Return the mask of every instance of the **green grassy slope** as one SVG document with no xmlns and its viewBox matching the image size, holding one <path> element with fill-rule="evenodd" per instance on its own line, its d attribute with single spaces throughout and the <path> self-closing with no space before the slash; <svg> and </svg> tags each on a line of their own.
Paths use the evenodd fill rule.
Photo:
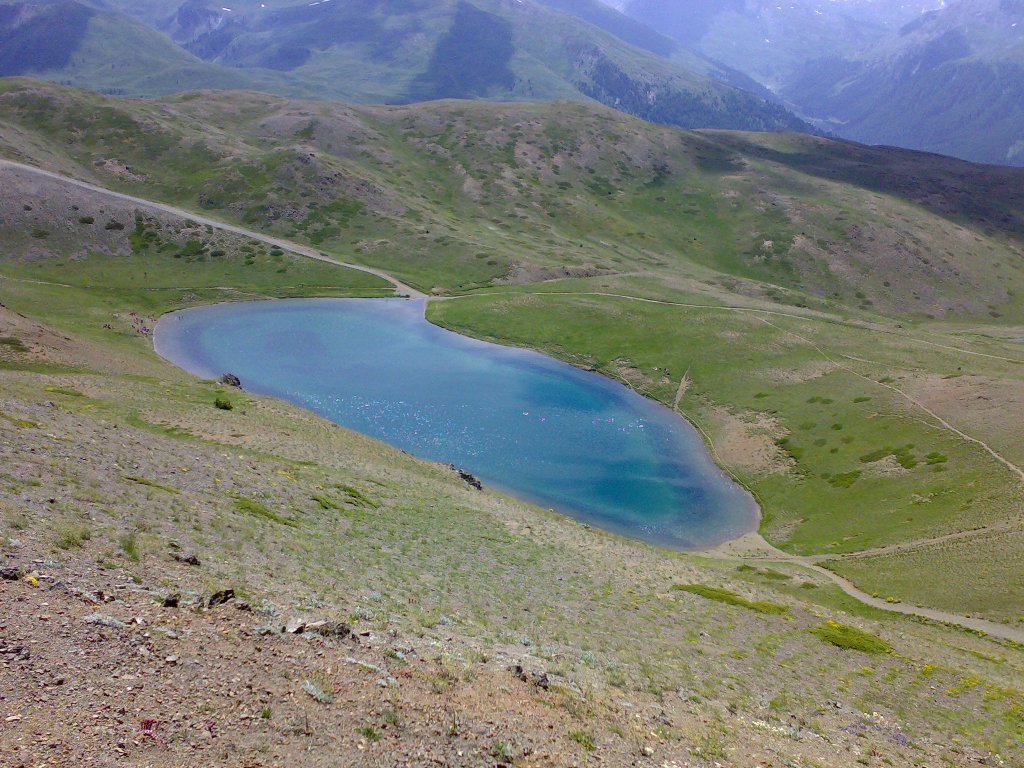
<svg viewBox="0 0 1024 768">
<path fill-rule="evenodd" d="M 982 528 L 979 539 L 1019 515 L 1021 484 L 1007 466 L 952 426 L 1019 464 L 1017 441 L 999 407 L 1012 413 L 1020 398 L 1021 250 L 1021 171 L 981 167 L 916 153 L 871 149 L 809 137 L 680 132 L 635 121 L 608 110 L 574 104 L 504 105 L 450 103 L 384 108 L 293 102 L 251 94 L 192 94 L 160 102 L 121 102 L 23 80 L 2 84 L 0 134 L 6 155 L 48 165 L 120 189 L 204 210 L 257 229 L 309 242 L 329 253 L 387 269 L 426 292 L 498 294 L 438 304 L 430 316 L 451 327 L 494 339 L 537 347 L 626 381 L 642 392 L 681 409 L 707 432 L 723 464 L 756 491 L 765 511 L 764 533 L 792 552 L 826 557 Z M 940 580 L 909 584 L 898 598 L 939 604 Z M 1011 585 L 987 615 L 1013 621 L 1021 592 Z M 960 394 L 968 382 L 995 402 L 996 411 L 974 409 L 978 396 Z M 971 611 L 983 581 L 966 584 L 956 604 Z M 25 264 L 18 276 L 53 278 L 41 265 Z M 942 573 L 944 553 L 929 549 L 930 573 Z M 559 294 L 619 294 L 676 305 L 601 296 Z"/>
<path fill-rule="evenodd" d="M 747 766 L 774 759 L 830 766 L 856 752 L 873 764 L 909 765 L 982 759 L 1018 760 L 1024 665 L 1017 647 L 867 609 L 846 599 L 824 578 L 794 566 L 751 566 L 671 553 L 612 537 L 488 491 L 474 491 L 446 468 L 417 460 L 286 405 L 188 376 L 155 356 L 143 330 L 162 311 L 221 297 L 290 295 L 301 284 L 306 292 L 375 292 L 382 287 L 360 274 L 275 254 L 256 243 L 31 175 L 4 170 L 0 196 L 5 247 L 0 253 L 0 437 L 9 449 L 0 476 L 0 558 L 18 566 L 40 560 L 65 582 L 106 579 L 152 594 L 183 591 L 182 623 L 190 616 L 190 594 L 232 586 L 255 612 L 222 609 L 248 626 L 266 667 L 285 679 L 287 654 L 323 655 L 325 665 L 369 652 L 359 644 L 322 648 L 309 641 L 255 633 L 272 616 L 339 617 L 369 637 L 400 684 L 388 694 L 394 713 L 417 686 L 434 690 L 430 703 L 443 709 L 444 698 L 510 685 L 509 665 L 546 672 L 545 688 L 516 694 L 525 719 L 539 708 L 565 714 L 571 725 L 558 734 L 557 755 L 587 757 L 581 743 L 595 744 L 611 764 L 629 764 L 646 745 L 659 756 Z M 223 667 L 201 682 L 201 703 L 181 706 L 174 686 L 160 687 L 160 703 L 188 717 L 220 718 L 219 739 L 233 748 L 207 752 L 214 764 L 231 764 L 242 750 L 276 754 L 294 730 L 309 751 L 300 679 L 286 680 L 299 706 L 274 698 L 269 723 L 242 725 L 252 740 L 235 747 L 232 712 L 210 688 L 244 673 L 219 646 Z M 378 755 L 403 723 L 348 697 L 339 690 L 333 712 L 353 710 L 383 734 Z M 311 758 L 328 764 L 336 760 L 337 740 L 322 739 Z M 156 760 L 180 754 L 178 741 L 149 747 Z M 168 553 L 197 553 L 201 566 L 184 566 Z M 155 636 L 169 620 L 160 613 L 144 628 Z M 80 605 L 80 611 L 120 611 L 121 599 L 113 605 Z M 483 695 L 474 705 L 483 721 L 493 702 Z M 439 304 L 460 313 L 477 298 Z M 243 706 L 252 708 L 254 693 L 242 687 Z M 217 397 L 231 399 L 231 411 L 214 407 Z M 603 336 L 621 325 L 585 329 Z M 452 737 L 414 734 L 427 743 Z"/>
<path fill-rule="evenodd" d="M 10 157 L 37 160 L 116 187 L 199 208 L 380 264 L 426 289 L 465 289 L 486 286 L 507 277 L 512 263 L 541 268 L 580 267 L 672 277 L 720 275 L 734 287 L 834 311 L 876 311 L 921 318 L 957 312 L 985 319 L 1019 320 L 1024 275 L 1018 257 L 1023 234 L 1020 173 L 800 136 L 688 133 L 652 126 L 600 108 L 574 104 L 502 106 L 470 103 L 437 103 L 392 109 L 292 102 L 253 94 L 192 94 L 157 102 L 120 101 L 14 79 L 2 85 L 4 153 Z"/>
</svg>

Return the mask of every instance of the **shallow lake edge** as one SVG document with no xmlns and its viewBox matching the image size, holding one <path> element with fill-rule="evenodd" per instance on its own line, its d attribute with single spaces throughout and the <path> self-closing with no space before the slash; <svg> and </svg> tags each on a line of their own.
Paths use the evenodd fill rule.
<svg viewBox="0 0 1024 768">
<path fill-rule="evenodd" d="M 270 298 L 202 303 L 167 312 L 158 318 L 152 337 L 153 351 L 160 359 L 201 380 L 217 381 L 226 372 L 203 368 L 167 340 L 168 322 L 172 317 L 197 310 L 259 303 L 366 302 L 390 301 L 420 303 L 420 320 L 435 329 L 485 347 L 491 346 L 528 353 L 573 368 L 579 372 L 598 377 L 604 382 L 623 388 L 677 420 L 696 437 L 704 456 L 723 481 L 736 487 L 746 499 L 749 513 L 749 525 L 743 530 L 729 532 L 726 538 L 693 547 L 681 547 L 658 543 L 604 527 L 597 523 L 582 519 L 569 511 L 555 508 L 545 501 L 533 498 L 526 492 L 509 488 L 501 483 L 488 480 L 487 487 L 547 514 L 554 514 L 601 533 L 670 552 L 732 557 L 738 553 L 751 549 L 774 548 L 762 538 L 759 531 L 763 516 L 761 505 L 755 494 L 738 478 L 718 462 L 709 437 L 683 414 L 660 401 L 646 396 L 626 384 L 595 369 L 564 360 L 528 346 L 511 344 L 465 334 L 430 321 L 427 316 L 427 307 L 432 297 L 340 297 Z M 276 395 L 251 391 L 250 395 L 272 398 L 303 410 L 342 428 L 383 444 L 394 450 L 407 451 L 386 441 L 339 423 L 309 408 Z M 415 456 L 416 460 L 447 467 L 446 462 Z"/>
</svg>

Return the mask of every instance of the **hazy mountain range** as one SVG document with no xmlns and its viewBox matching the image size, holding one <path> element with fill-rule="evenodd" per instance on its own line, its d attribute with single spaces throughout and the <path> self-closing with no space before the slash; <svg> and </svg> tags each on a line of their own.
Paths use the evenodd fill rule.
<svg viewBox="0 0 1024 768">
<path fill-rule="evenodd" d="M 71 0 L 35 1 L 0 5 L 0 75 L 30 74 L 111 94 L 145 96 L 209 88 L 250 88 L 279 94 L 378 103 L 401 103 L 447 98 L 480 98 L 506 101 L 590 98 L 642 118 L 683 127 L 714 127 L 755 130 L 810 130 L 810 126 L 764 95 L 752 80 L 662 38 L 662 51 L 650 41 L 661 37 L 617 14 L 642 45 L 636 45 L 578 18 L 537 3 L 514 0 L 374 0 L 359 3 L 336 0 L 299 4 L 246 1 L 229 6 L 197 0 L 175 3 L 130 3 L 112 0 L 99 7 Z M 590 8 L 609 12 L 595 0 Z"/>
<path fill-rule="evenodd" d="M 944 153 L 984 162 L 1022 164 L 1024 155 L 1024 1 L 1009 0 L 789 0 L 785 4 L 767 0 L 624 0 L 612 4 L 633 18 L 726 65 L 738 69 L 774 91 L 799 114 L 832 133 L 868 143 L 890 144 Z"/>
<path fill-rule="evenodd" d="M 445 98 L 488 99 L 502 101 L 591 99 L 644 119 L 684 127 L 819 131 L 871 144 L 891 144 L 998 164 L 1024 163 L 1024 0 L 701 0 L 347 0 L 214 2 L 210 0 L 95 0 L 29 0 L 0 4 L 0 75 L 34 75 L 115 95 L 148 96 L 211 88 L 247 88 L 284 95 L 368 103 L 404 103 Z"/>
</svg>

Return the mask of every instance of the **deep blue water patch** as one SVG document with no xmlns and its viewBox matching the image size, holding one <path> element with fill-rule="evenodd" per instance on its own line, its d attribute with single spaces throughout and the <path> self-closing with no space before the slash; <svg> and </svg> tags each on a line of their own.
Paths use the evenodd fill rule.
<svg viewBox="0 0 1024 768">
<path fill-rule="evenodd" d="M 611 531 L 673 549 L 700 549 L 741 535 L 757 527 L 757 510 L 752 498 L 713 463 L 693 427 L 668 409 L 612 381 L 533 352 L 472 340 L 426 322 L 423 301 L 372 299 L 307 299 L 217 305 L 176 312 L 160 320 L 155 339 L 159 354 L 200 377 L 217 378 L 227 371 L 238 375 L 248 391 L 280 397 L 352 429 L 384 441 L 429 460 L 455 464 L 499 489 Z"/>
</svg>

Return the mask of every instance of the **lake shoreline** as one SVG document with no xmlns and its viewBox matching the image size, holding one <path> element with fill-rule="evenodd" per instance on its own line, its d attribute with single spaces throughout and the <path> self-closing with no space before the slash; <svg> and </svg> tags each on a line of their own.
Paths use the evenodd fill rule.
<svg viewBox="0 0 1024 768">
<path fill-rule="evenodd" d="M 494 489 L 538 507 L 571 517 L 586 525 L 665 549 L 695 553 L 709 553 L 728 542 L 757 532 L 761 518 L 761 510 L 752 494 L 715 461 L 699 429 L 683 416 L 660 401 L 645 397 L 631 388 L 594 370 L 572 365 L 529 348 L 502 345 L 460 334 L 430 322 L 426 317 L 427 299 L 361 299 L 309 298 L 270 301 L 278 308 L 315 307 L 340 302 L 337 306 L 352 306 L 358 302 L 371 302 L 378 310 L 383 302 L 416 305 L 416 323 L 423 327 L 409 326 L 410 333 L 442 335 L 446 342 L 472 351 L 492 354 L 521 356 L 530 361 L 543 360 L 547 366 L 565 366 L 603 390 L 611 389 L 643 402 L 650 418 L 671 420 L 680 430 L 691 434 L 687 441 L 697 442 L 701 455 L 690 458 L 698 463 L 688 469 L 699 474 L 710 488 L 719 483 L 732 487 L 723 498 L 732 498 L 729 512 L 711 510 L 714 515 L 727 514 L 723 519 L 744 520 L 742 524 L 730 523 L 720 536 L 703 529 L 702 540 L 681 542 L 673 538 L 660 542 L 658 535 L 607 520 L 587 507 L 555 502 L 544 496 L 546 488 L 533 493 L 472 466 L 467 468 Z M 219 365 L 202 364 L 183 341 L 183 328 L 174 325 L 186 317 L 194 320 L 198 311 L 208 318 L 246 307 L 251 308 L 261 302 L 222 302 L 168 313 L 159 319 L 153 335 L 153 348 L 158 356 L 200 378 L 215 380 L 231 370 L 221 370 Z M 328 420 L 410 452 L 407 447 L 340 421 L 327 413 L 279 392 L 246 385 L 251 376 L 242 375 L 242 385 L 254 394 L 277 397 L 309 410 Z M 417 454 L 427 461 L 461 465 L 460 461 Z M 625 482 L 645 482 L 627 475 L 619 479 Z M 645 507 L 636 505 L 634 515 Z M 737 495 L 743 499 L 737 507 Z"/>
</svg>

